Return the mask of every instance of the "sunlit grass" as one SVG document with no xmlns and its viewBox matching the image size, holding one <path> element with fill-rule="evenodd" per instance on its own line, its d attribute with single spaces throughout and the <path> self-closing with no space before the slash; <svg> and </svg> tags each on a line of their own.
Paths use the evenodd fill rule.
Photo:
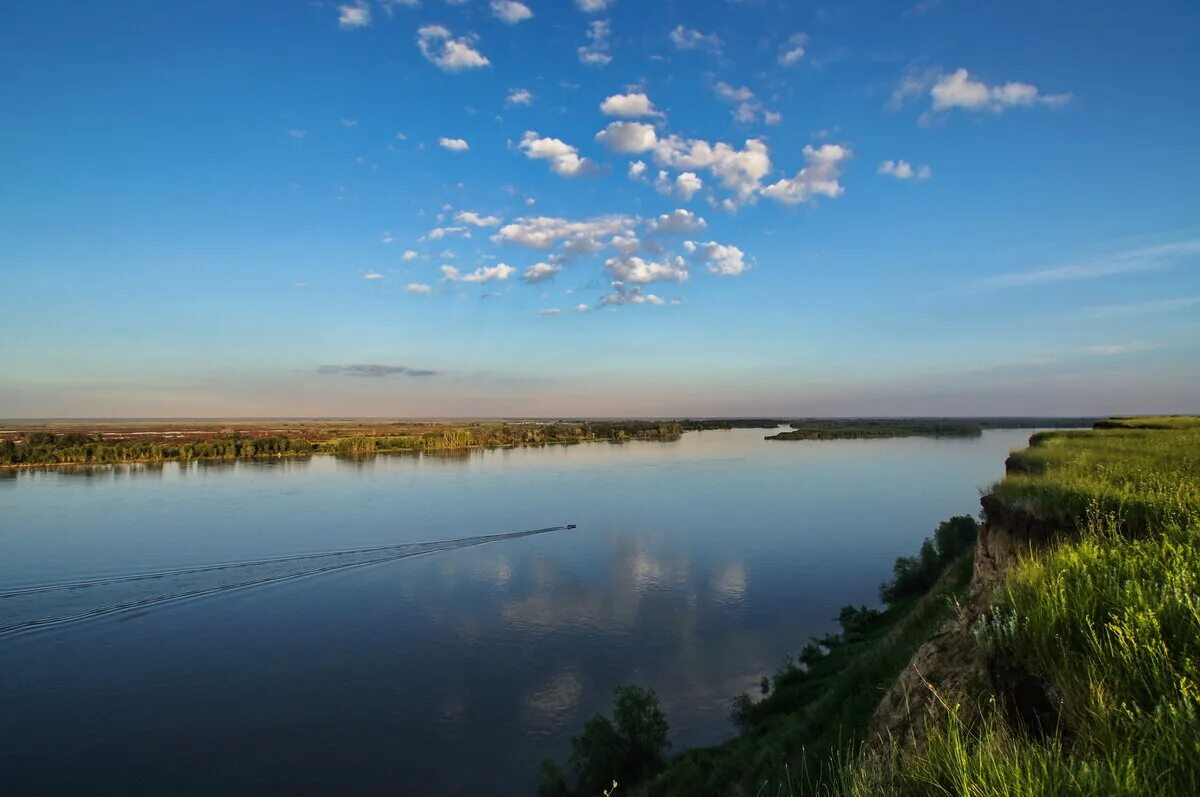
<svg viewBox="0 0 1200 797">
<path fill-rule="evenodd" d="M 997 591 L 988 614 L 976 625 L 976 635 L 990 657 L 1018 666 L 1044 683 L 1059 712 L 1057 726 L 1044 736 L 1015 727 L 995 705 L 955 709 L 932 727 L 926 745 L 916 753 L 860 761 L 845 770 L 834 791 L 847 794 L 946 795 L 1200 795 L 1200 420 L 1193 418 L 1118 419 L 1098 431 L 1042 434 L 1030 449 L 1015 456 L 1020 472 L 996 487 L 993 494 L 1041 519 L 1073 531 L 1048 550 L 1018 561 Z"/>
</svg>

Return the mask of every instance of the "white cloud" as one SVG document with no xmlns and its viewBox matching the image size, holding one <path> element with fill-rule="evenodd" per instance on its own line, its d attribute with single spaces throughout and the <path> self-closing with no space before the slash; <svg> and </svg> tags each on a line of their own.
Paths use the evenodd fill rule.
<svg viewBox="0 0 1200 797">
<path fill-rule="evenodd" d="M 518 145 L 527 158 L 532 159 L 549 161 L 551 170 L 556 174 L 566 177 L 577 177 L 595 172 L 596 168 L 594 162 L 587 158 L 579 156 L 577 148 L 556 138 L 542 137 L 535 131 L 526 131 Z"/>
<path fill-rule="evenodd" d="M 533 12 L 527 5 L 517 0 L 491 0 L 490 7 L 494 16 L 507 24 L 512 25 L 533 18 Z"/>
<path fill-rule="evenodd" d="M 575 0 L 577 8 L 586 13 L 599 13 L 605 11 L 615 3 L 615 0 Z"/>
<path fill-rule="evenodd" d="M 783 119 L 778 112 L 764 111 L 762 103 L 757 100 L 754 92 L 747 87 L 735 87 L 723 80 L 714 85 L 714 91 L 718 98 L 735 106 L 731 112 L 733 119 L 740 123 L 747 124 L 754 123 L 761 113 L 764 122 L 768 124 L 777 124 Z"/>
<path fill-rule="evenodd" d="M 879 174 L 891 176 L 901 180 L 924 180 L 931 177 L 932 171 L 928 165 L 922 165 L 915 167 L 905 160 L 887 160 L 882 162 L 877 170 Z"/>
<path fill-rule="evenodd" d="M 980 280 L 972 286 L 978 290 L 1030 287 L 1061 282 L 1079 281 L 1166 269 L 1175 258 L 1200 256 L 1200 239 L 1163 244 L 1120 252 L 1089 263 L 1061 266 L 1037 270 L 997 275 Z"/>
<path fill-rule="evenodd" d="M 411 261 L 416 259 L 420 256 L 418 252 L 410 249 L 405 251 L 402 256 L 403 261 Z"/>
<path fill-rule="evenodd" d="M 1071 94 L 1043 95 L 1037 87 L 1028 83 L 1012 82 L 990 86 L 982 81 L 972 78 L 966 69 L 961 68 L 952 73 L 938 76 L 929 91 L 932 102 L 931 108 L 934 112 L 958 108 L 969 110 L 985 110 L 998 113 L 1013 107 L 1028 107 L 1036 105 L 1059 106 L 1071 100 Z"/>
<path fill-rule="evenodd" d="M 613 292 L 601 296 L 601 303 L 605 305 L 648 304 L 660 306 L 666 304 L 662 298 L 654 294 L 645 294 L 639 286 L 628 286 L 618 280 L 612 283 Z"/>
<path fill-rule="evenodd" d="M 719 51 L 722 45 L 721 39 L 715 34 L 704 34 L 697 30 L 679 25 L 669 33 L 669 40 L 677 49 L 684 50 L 705 49 L 714 52 Z"/>
<path fill-rule="evenodd" d="M 612 62 L 612 57 L 609 53 L 609 44 L 608 39 L 610 32 L 610 27 L 607 20 L 595 20 L 589 24 L 587 33 L 588 43 L 577 48 L 578 57 L 581 63 L 592 66 L 604 66 Z"/>
<path fill-rule="evenodd" d="M 683 172 L 676 177 L 675 186 L 675 194 L 684 201 L 690 201 L 696 193 L 703 188 L 703 181 L 699 176 L 692 172 Z"/>
<path fill-rule="evenodd" d="M 380 273 L 372 271 L 367 271 L 369 272 L 364 273 L 363 278 L 370 281 L 378 281 L 384 279 L 384 275 Z"/>
<path fill-rule="evenodd" d="M 506 104 L 510 106 L 527 106 L 531 104 L 534 96 L 528 90 L 521 88 L 515 88 L 510 90 L 506 98 Z"/>
<path fill-rule="evenodd" d="M 447 236 L 456 234 L 469 239 L 471 236 L 470 230 L 464 226 L 448 226 L 446 227 L 439 227 L 431 229 L 421 240 L 441 240 Z"/>
<path fill-rule="evenodd" d="M 384 244 L 389 244 L 394 243 L 395 239 L 390 232 L 385 232 L 381 234 L 380 242 Z"/>
<path fill-rule="evenodd" d="M 574 309 L 578 312 L 587 312 L 591 309 L 589 305 L 582 303 L 576 305 Z"/>
<path fill-rule="evenodd" d="M 613 95 L 606 98 L 600 105 L 601 112 L 606 115 L 630 118 L 645 117 L 658 117 L 664 115 L 655 108 L 652 102 L 645 93 L 637 92 Z"/>
<path fill-rule="evenodd" d="M 475 41 L 474 37 L 454 37 L 449 29 L 441 25 L 431 24 L 419 28 L 417 44 L 423 56 L 444 71 L 453 72 L 486 67 L 490 65 L 490 61 L 473 47 Z"/>
<path fill-rule="evenodd" d="M 338 24 L 340 28 L 348 30 L 359 29 L 368 26 L 371 20 L 370 7 L 365 1 L 349 5 L 342 5 L 338 6 L 339 13 Z"/>
<path fill-rule="evenodd" d="M 564 218 L 543 216 L 520 218 L 502 227 L 493 237 L 493 241 L 500 243 L 509 243 L 540 250 L 547 250 L 561 242 L 569 252 L 596 251 L 603 247 L 603 239 L 619 234 L 630 233 L 638 221 L 635 217 L 618 215 L 596 217 L 581 221 L 572 221 Z"/>
<path fill-rule="evenodd" d="M 637 252 L 641 247 L 641 242 L 634 234 L 615 235 L 609 240 L 609 245 L 623 255 L 631 255 Z"/>
<path fill-rule="evenodd" d="M 738 276 L 749 268 L 744 259 L 744 253 L 740 248 L 730 245 L 723 245 L 713 241 L 702 243 L 691 241 L 686 241 L 684 247 L 689 253 L 697 256 L 711 273 L 724 276 Z"/>
<path fill-rule="evenodd" d="M 804 58 L 806 50 L 804 46 L 808 40 L 807 34 L 799 32 L 789 37 L 785 43 L 780 47 L 778 61 L 783 66 L 790 66 L 796 64 Z"/>
<path fill-rule="evenodd" d="M 517 270 L 505 263 L 499 263 L 493 266 L 480 266 L 473 271 L 465 274 L 461 273 L 456 267 L 449 265 L 442 265 L 443 280 L 470 283 L 485 283 L 506 280 Z"/>
<path fill-rule="evenodd" d="M 536 283 L 548 280 L 554 277 L 562 269 L 562 265 L 558 263 L 539 262 L 531 265 L 527 268 L 522 277 L 523 281 L 530 283 Z"/>
<path fill-rule="evenodd" d="M 460 152 L 469 150 L 469 144 L 465 139 L 459 138 L 440 137 L 438 142 L 441 147 L 449 151 Z"/>
<path fill-rule="evenodd" d="M 659 165 L 690 171 L 707 170 L 719 180 L 721 186 L 735 193 L 735 205 L 749 201 L 761 187 L 762 179 L 772 170 L 768 147 L 758 139 L 748 139 L 741 151 L 723 142 L 712 144 L 700 139 L 685 139 L 675 135 L 660 139 L 654 149 L 654 158 Z"/>
<path fill-rule="evenodd" d="M 1117 356 L 1159 348 L 1157 345 L 1135 342 L 1128 343 L 1106 344 L 1093 345 L 1084 347 L 1086 353 L 1098 356 Z"/>
<path fill-rule="evenodd" d="M 637 256 L 630 255 L 608 258 L 604 264 L 615 280 L 624 283 L 644 284 L 664 281 L 682 282 L 687 280 L 689 275 L 686 261 L 681 257 L 669 258 L 660 262 L 649 261 Z"/>
<path fill-rule="evenodd" d="M 747 87 L 734 87 L 727 82 L 721 81 L 714 85 L 714 90 L 718 97 L 725 101 L 733 103 L 747 102 L 754 99 L 755 95 L 753 91 Z"/>
<path fill-rule="evenodd" d="M 653 148 L 657 141 L 657 135 L 653 125 L 637 122 L 620 121 L 611 123 L 595 137 L 597 141 L 603 144 L 612 152 L 627 154 L 632 154 L 645 152 Z"/>
<path fill-rule="evenodd" d="M 1192 308 L 1200 305 L 1200 296 L 1150 300 L 1128 304 L 1095 306 L 1084 309 L 1083 315 L 1090 318 L 1106 318 L 1133 317 L 1159 314 Z"/>
<path fill-rule="evenodd" d="M 406 293 L 423 294 L 429 294 L 431 291 L 431 286 L 423 283 L 409 283 L 404 289 Z"/>
<path fill-rule="evenodd" d="M 549 316 L 555 316 L 560 314 L 562 311 L 558 308 L 547 308 L 538 311 L 538 315 Z"/>
<path fill-rule="evenodd" d="M 705 219 L 686 209 L 676 209 L 670 213 L 661 215 L 648 223 L 648 228 L 651 234 L 677 235 L 693 233 L 708 227 Z"/>
<path fill-rule="evenodd" d="M 454 216 L 455 220 L 461 223 L 478 227 L 490 227 L 497 226 L 502 222 L 502 218 L 494 215 L 484 216 L 472 211 L 461 211 Z"/>
<path fill-rule="evenodd" d="M 628 176 L 630 180 L 641 181 L 645 179 L 645 175 L 647 168 L 645 162 L 639 160 L 631 162 L 628 168 Z"/>
<path fill-rule="evenodd" d="M 306 134 L 306 131 L 302 129 L 292 129 L 288 131 L 288 135 L 293 138 L 299 140 L 303 139 Z"/>
<path fill-rule="evenodd" d="M 835 198 L 844 194 L 844 188 L 839 181 L 844 164 L 853 155 L 849 148 L 835 144 L 825 144 L 818 148 L 807 145 L 803 150 L 806 164 L 792 179 L 784 178 L 764 188 L 761 194 L 785 204 L 793 205 L 809 201 L 817 196 Z"/>
</svg>

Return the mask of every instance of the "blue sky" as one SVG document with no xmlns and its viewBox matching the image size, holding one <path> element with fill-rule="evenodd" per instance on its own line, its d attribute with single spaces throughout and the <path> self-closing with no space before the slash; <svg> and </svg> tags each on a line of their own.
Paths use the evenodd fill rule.
<svg viewBox="0 0 1200 797">
<path fill-rule="evenodd" d="M 11 3 L 0 36 L 0 312 L 0 417 L 290 415 L 1095 414 L 1200 410 L 1200 102 L 1199 7 L 1187 2 L 731 2 L 535 1 L 74 3 Z"/>
</svg>

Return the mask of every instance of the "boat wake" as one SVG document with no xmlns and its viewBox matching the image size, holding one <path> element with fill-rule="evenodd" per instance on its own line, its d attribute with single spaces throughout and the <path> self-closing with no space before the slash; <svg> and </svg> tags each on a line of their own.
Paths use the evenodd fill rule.
<svg viewBox="0 0 1200 797">
<path fill-rule="evenodd" d="M 234 562 L 34 586 L 0 592 L 0 637 L 20 632 L 101 617 L 115 613 L 147 608 L 155 605 L 312 576 L 325 573 L 563 530 L 566 525 L 546 528 L 439 541 L 412 543 Z"/>
</svg>

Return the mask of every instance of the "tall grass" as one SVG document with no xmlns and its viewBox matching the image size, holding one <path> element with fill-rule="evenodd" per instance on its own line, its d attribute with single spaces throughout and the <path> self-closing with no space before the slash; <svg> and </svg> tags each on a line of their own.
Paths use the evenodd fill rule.
<svg viewBox="0 0 1200 797">
<path fill-rule="evenodd" d="M 1172 419 L 1121 419 L 1097 431 L 1040 435 L 1029 450 L 1016 456 L 1019 471 L 993 490 L 996 497 L 1075 532 L 1048 550 L 1021 560 L 1010 570 L 975 632 L 991 659 L 1018 667 L 1043 684 L 1058 713 L 1057 724 L 1045 736 L 1017 726 L 994 704 L 972 708 L 957 707 L 931 729 L 924 748 L 894 760 L 868 759 L 845 769 L 838 791 L 848 794 L 945 795 L 1200 795 L 1200 420 Z"/>
</svg>

